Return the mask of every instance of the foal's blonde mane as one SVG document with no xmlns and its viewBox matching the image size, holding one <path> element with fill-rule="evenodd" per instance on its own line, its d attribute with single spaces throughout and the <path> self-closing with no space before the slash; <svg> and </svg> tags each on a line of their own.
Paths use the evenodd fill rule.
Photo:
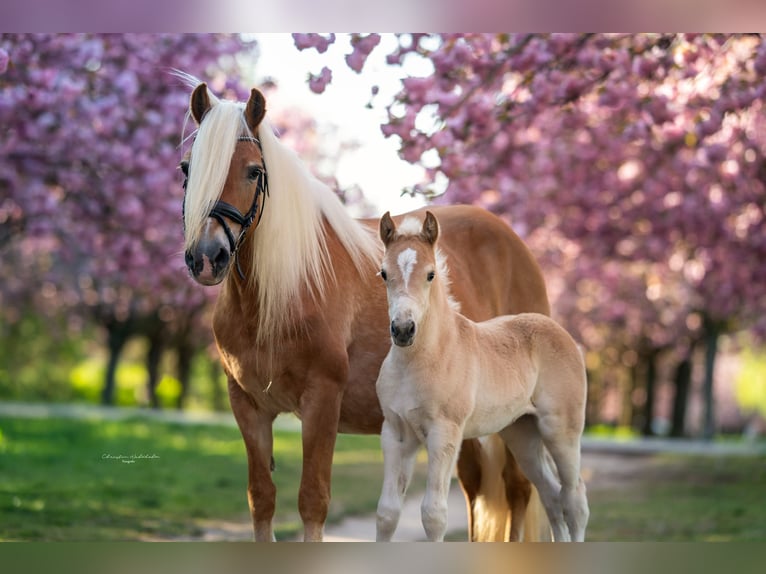
<svg viewBox="0 0 766 574">
<path fill-rule="evenodd" d="M 258 129 L 269 182 L 269 194 L 259 226 L 249 231 L 252 259 L 246 279 L 258 296 L 258 342 L 263 343 L 291 322 L 304 288 L 317 300 L 324 298 L 328 282 L 335 282 L 335 277 L 325 234 L 325 222 L 335 233 L 360 273 L 370 273 L 378 260 L 380 249 L 372 232 L 349 216 L 337 195 L 326 185 L 313 176 L 296 154 L 279 140 L 268 120 L 264 119 Z M 220 198 L 238 136 L 251 135 L 243 116 L 244 103 L 219 100 L 209 92 L 212 107 L 205 116 L 192 147 L 192 170 L 194 177 L 189 179 L 185 207 L 187 248 L 198 240 L 203 226 L 214 203 Z"/>
</svg>

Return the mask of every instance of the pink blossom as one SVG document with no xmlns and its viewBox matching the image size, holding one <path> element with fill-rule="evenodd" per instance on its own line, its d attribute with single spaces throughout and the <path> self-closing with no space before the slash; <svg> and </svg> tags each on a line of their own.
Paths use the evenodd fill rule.
<svg viewBox="0 0 766 574">
<path fill-rule="evenodd" d="M 310 74 L 309 81 L 309 87 L 312 92 L 319 94 L 323 93 L 327 86 L 332 80 L 332 73 L 330 69 L 325 66 L 318 75 Z"/>
</svg>

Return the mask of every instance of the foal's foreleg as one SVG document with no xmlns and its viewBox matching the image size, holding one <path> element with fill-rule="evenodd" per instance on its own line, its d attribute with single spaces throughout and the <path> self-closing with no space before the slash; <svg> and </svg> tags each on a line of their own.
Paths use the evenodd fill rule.
<svg viewBox="0 0 766 574">
<path fill-rule="evenodd" d="M 384 474 L 382 490 L 377 509 L 376 541 L 390 541 L 398 524 L 405 495 L 413 473 L 417 450 L 419 445 L 416 437 L 402 424 L 393 424 L 385 419 L 381 433 L 381 444 L 384 461 Z"/>
<path fill-rule="evenodd" d="M 428 460 L 427 482 L 425 495 L 421 507 L 422 522 L 427 536 L 430 541 L 443 541 L 447 527 L 447 502 L 451 478 L 459 452 L 459 448 L 462 440 L 462 428 L 453 422 L 435 422 L 428 431 L 426 441 Z"/>
<path fill-rule="evenodd" d="M 275 510 L 276 489 L 271 477 L 271 470 L 273 447 L 272 423 L 275 417 L 258 410 L 252 399 L 239 385 L 236 381 L 229 377 L 228 386 L 231 408 L 240 429 L 246 448 L 248 463 L 248 501 L 253 523 L 255 541 L 274 541 L 272 521 Z"/>
</svg>

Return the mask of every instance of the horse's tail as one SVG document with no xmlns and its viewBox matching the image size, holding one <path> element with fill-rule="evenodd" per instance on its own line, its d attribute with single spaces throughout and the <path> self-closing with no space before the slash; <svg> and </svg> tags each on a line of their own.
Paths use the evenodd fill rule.
<svg viewBox="0 0 766 574">
<path fill-rule="evenodd" d="M 519 530 L 518 523 L 524 524 L 519 534 L 523 541 L 551 541 L 550 527 L 537 490 L 519 472 L 515 461 L 508 451 L 502 439 L 497 434 L 464 441 L 458 465 L 458 473 L 467 500 L 469 540 L 479 542 L 508 541 L 512 530 Z M 517 527 L 512 529 L 513 521 L 512 507 L 525 515 L 517 518 Z"/>
<path fill-rule="evenodd" d="M 546 512 L 541 502 L 538 490 L 532 485 L 530 497 L 527 507 L 524 525 L 523 542 L 548 542 L 552 541 L 552 533 Z"/>
</svg>

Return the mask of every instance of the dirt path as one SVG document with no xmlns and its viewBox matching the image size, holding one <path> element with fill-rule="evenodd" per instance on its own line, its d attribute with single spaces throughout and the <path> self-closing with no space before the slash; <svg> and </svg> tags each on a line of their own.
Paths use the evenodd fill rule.
<svg viewBox="0 0 766 574">
<path fill-rule="evenodd" d="M 641 479 L 642 475 L 651 469 L 654 456 L 651 452 L 642 452 L 638 450 L 619 451 L 613 448 L 605 450 L 584 448 L 582 460 L 582 473 L 589 491 L 616 488 L 630 488 L 631 484 Z M 327 525 L 325 531 L 325 542 L 356 542 L 375 541 L 375 515 L 347 517 L 339 523 Z M 248 519 L 241 522 L 211 521 L 199 525 L 205 531 L 201 536 L 188 538 L 187 540 L 206 541 L 245 541 L 252 540 L 252 529 Z M 407 497 L 398 528 L 394 537 L 394 541 L 412 541 L 425 540 L 420 517 L 420 494 L 412 494 Z M 466 531 L 467 518 L 465 500 L 457 481 L 453 480 L 448 504 L 449 512 L 448 534 L 462 534 Z"/>
</svg>

